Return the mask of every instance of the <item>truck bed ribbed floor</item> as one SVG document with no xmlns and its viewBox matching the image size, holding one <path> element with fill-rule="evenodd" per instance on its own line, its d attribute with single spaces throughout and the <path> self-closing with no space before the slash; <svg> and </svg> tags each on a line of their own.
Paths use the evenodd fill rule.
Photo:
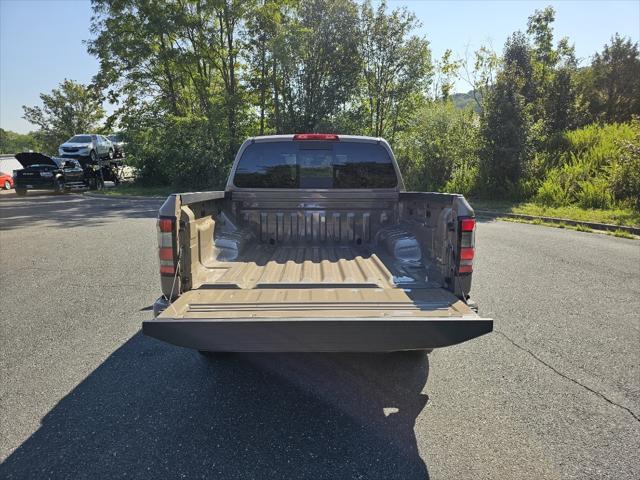
<svg viewBox="0 0 640 480">
<path fill-rule="evenodd" d="M 282 287 L 293 286 L 308 287 L 313 285 L 346 287 L 350 286 L 394 288 L 394 275 L 406 275 L 406 272 L 398 272 L 396 267 L 392 267 L 393 273 L 378 256 L 364 247 L 336 246 L 274 246 L 257 245 L 243 254 L 236 262 L 219 262 L 208 266 L 212 272 L 211 280 L 207 284 L 234 286 L 244 289 L 267 287 Z"/>
</svg>

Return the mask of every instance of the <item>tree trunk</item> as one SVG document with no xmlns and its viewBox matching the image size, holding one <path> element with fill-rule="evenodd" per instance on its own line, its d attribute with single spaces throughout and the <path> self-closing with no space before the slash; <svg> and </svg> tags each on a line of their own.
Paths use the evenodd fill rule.
<svg viewBox="0 0 640 480">
<path fill-rule="evenodd" d="M 265 116 L 266 78 L 267 74 L 266 61 L 266 47 L 264 44 L 260 47 L 262 48 L 261 55 L 261 73 L 260 96 L 260 135 L 264 135 L 265 125 Z"/>
<path fill-rule="evenodd" d="M 177 103 L 177 98 L 175 90 L 174 81 L 170 68 L 166 61 L 163 58 L 163 68 L 168 82 L 169 96 L 171 108 L 172 113 L 177 116 L 179 113 Z M 161 48 L 163 52 L 166 51 L 166 45 L 164 39 L 164 35 L 160 35 Z"/>
<path fill-rule="evenodd" d="M 273 64 L 272 74 L 273 94 L 274 110 L 276 133 L 278 134 L 282 133 L 282 128 L 280 114 L 279 93 L 277 77 L 277 63 L 274 59 Z"/>
</svg>

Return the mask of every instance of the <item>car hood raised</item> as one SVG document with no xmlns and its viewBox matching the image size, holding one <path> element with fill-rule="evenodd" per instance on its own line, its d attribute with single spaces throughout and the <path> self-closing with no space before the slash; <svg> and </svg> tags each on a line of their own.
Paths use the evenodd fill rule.
<svg viewBox="0 0 640 480">
<path fill-rule="evenodd" d="M 22 168 L 28 168 L 35 164 L 46 165 L 50 165 L 56 167 L 60 166 L 57 161 L 53 158 L 38 152 L 23 152 L 15 155 L 16 160 L 24 167 Z"/>
</svg>

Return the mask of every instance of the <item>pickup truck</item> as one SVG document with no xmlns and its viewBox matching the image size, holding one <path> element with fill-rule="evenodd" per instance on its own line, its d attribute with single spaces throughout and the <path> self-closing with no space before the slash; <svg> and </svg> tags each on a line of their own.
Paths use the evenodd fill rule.
<svg viewBox="0 0 640 480">
<path fill-rule="evenodd" d="M 61 194 L 72 188 L 85 188 L 85 172 L 77 160 L 52 157 L 36 152 L 23 152 L 15 155 L 16 160 L 22 165 L 24 169 L 14 170 L 14 185 L 17 196 L 25 196 L 28 190 L 33 189 L 51 190 Z"/>
<path fill-rule="evenodd" d="M 472 208 L 461 194 L 406 192 L 400 171 L 389 144 L 380 138 L 326 134 L 256 136 L 245 141 L 239 149 L 224 191 L 171 194 L 159 210 L 158 227 L 160 277 L 162 296 L 154 303 L 154 318 L 143 322 L 143 333 L 169 343 L 206 352 L 383 352 L 432 349 L 460 343 L 492 331 L 493 321 L 479 316 L 470 295 L 474 259 L 476 222 Z"/>
</svg>

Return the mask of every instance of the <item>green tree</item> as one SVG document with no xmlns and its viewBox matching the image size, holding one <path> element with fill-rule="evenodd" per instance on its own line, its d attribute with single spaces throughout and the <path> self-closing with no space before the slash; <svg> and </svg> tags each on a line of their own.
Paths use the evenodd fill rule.
<svg viewBox="0 0 640 480">
<path fill-rule="evenodd" d="M 424 94 L 432 75 L 431 57 L 428 42 L 423 38 L 410 34 L 420 25 L 415 16 L 404 8 L 387 12 L 386 2 L 381 2 L 375 10 L 369 1 L 362 5 L 360 15 L 362 44 L 364 93 L 363 110 L 367 126 L 366 133 L 375 136 L 387 136 L 392 140 L 399 128 L 399 122 L 411 109 L 411 99 Z"/>
<path fill-rule="evenodd" d="M 546 122 L 549 132 L 556 133 L 565 131 L 575 126 L 576 122 L 576 100 L 575 77 L 577 70 L 577 62 L 575 55 L 573 46 L 569 46 L 568 39 L 564 38 L 559 42 L 557 51 L 558 63 L 553 75 L 551 86 L 546 95 L 546 102 L 545 106 L 546 116 Z"/>
<path fill-rule="evenodd" d="M 528 19 L 526 35 L 517 31 L 508 40 L 501 58 L 485 46 L 474 52 L 473 59 L 458 60 L 450 49 L 433 65 L 427 39 L 414 34 L 420 23 L 408 9 L 351 0 L 92 0 L 94 14 L 89 51 L 100 60 L 100 69 L 93 82 L 117 106 L 107 125 L 117 122 L 130 138 L 129 158 L 150 182 L 171 180 L 178 185 L 219 185 L 242 138 L 251 134 L 327 131 L 384 136 L 392 142 L 410 176 L 408 184 L 432 190 L 447 188 L 468 192 L 479 186 L 493 196 L 507 196 L 537 190 L 548 169 L 562 167 L 567 131 L 586 122 L 626 120 L 639 112 L 638 46 L 617 36 L 594 59 L 592 67 L 578 69 L 574 50 L 568 39 L 554 40 L 554 8 L 537 9 Z M 473 88 L 468 95 L 452 94 L 454 81 L 460 75 Z M 476 114 L 464 106 L 475 101 Z M 456 114 L 452 100 L 462 107 Z"/>
<path fill-rule="evenodd" d="M 532 62 L 532 54 L 531 49 L 526 36 L 520 31 L 513 33 L 506 42 L 503 55 L 503 73 L 508 72 L 518 76 L 515 78 L 518 91 L 523 98 L 525 103 L 532 105 L 537 101 L 537 93 L 536 82 L 534 76 L 534 66 Z"/>
<path fill-rule="evenodd" d="M 531 80 L 532 65 L 530 61 L 531 57 L 526 38 L 518 31 L 509 38 L 505 46 L 503 70 L 499 73 L 495 84 L 487 96 L 480 126 L 481 145 L 479 155 L 479 173 L 485 195 L 494 198 L 501 198 L 517 195 L 518 185 L 526 168 L 530 131 L 530 116 L 527 110 L 527 103 L 534 98 L 534 87 Z"/>
<path fill-rule="evenodd" d="M 88 44 L 88 51 L 100 60 L 100 69 L 95 78 L 95 83 L 106 91 L 107 97 L 112 103 L 119 104 L 126 103 L 128 107 L 135 106 L 145 98 L 153 98 L 156 105 L 162 110 L 178 116 L 191 109 L 192 98 L 185 98 L 184 91 L 192 88 L 191 82 L 198 79 L 189 78 L 192 62 L 180 61 L 180 49 L 174 46 L 180 21 L 185 21 L 186 13 L 179 10 L 176 3 L 149 2 L 137 1 L 93 0 L 92 5 L 94 15 L 92 19 L 91 30 L 94 37 Z"/>
<path fill-rule="evenodd" d="M 275 43 L 283 27 L 283 19 L 287 16 L 288 0 L 278 1 L 268 1 L 264 0 L 254 8 L 253 14 L 247 20 L 247 27 L 245 33 L 245 40 L 248 47 L 247 52 L 247 81 L 254 96 L 253 102 L 258 109 L 259 121 L 258 134 L 264 135 L 269 127 L 269 114 L 274 108 L 273 96 L 274 88 L 274 80 L 273 73 L 276 66 L 274 53 Z M 271 124 L 278 123 L 273 118 Z"/>
<path fill-rule="evenodd" d="M 456 59 L 453 58 L 453 53 L 451 49 L 447 49 L 440 60 L 436 63 L 435 68 L 436 73 L 435 76 L 433 97 L 440 100 L 447 101 L 450 95 L 462 64 L 462 60 Z"/>
<path fill-rule="evenodd" d="M 628 121 L 635 115 L 640 115 L 640 54 L 637 42 L 633 44 L 630 39 L 621 37 L 617 33 L 611 40 L 610 45 L 605 45 L 602 52 L 595 55 L 591 66 L 591 72 L 586 77 L 587 82 L 585 95 L 590 116 L 593 121 L 616 122 L 623 122 Z"/>
<path fill-rule="evenodd" d="M 301 3 L 292 17 L 288 19 L 275 44 L 276 70 L 274 81 L 274 102 L 277 112 L 277 132 L 315 131 L 329 128 L 337 116 L 346 109 L 356 92 L 361 68 L 357 6 L 352 0 L 306 0 Z"/>
<path fill-rule="evenodd" d="M 527 33 L 532 40 L 533 46 L 528 46 L 531 66 L 530 89 L 526 96 L 527 105 L 532 117 L 533 122 L 539 122 L 540 128 L 545 134 L 548 130 L 546 123 L 548 116 L 548 98 L 552 91 L 552 86 L 554 82 L 554 70 L 558 57 L 553 44 L 553 30 L 552 25 L 555 19 L 555 10 L 550 6 L 541 10 L 537 10 L 528 18 Z"/>
<path fill-rule="evenodd" d="M 482 101 L 493 84 L 500 65 L 501 60 L 491 47 L 482 45 L 479 49 L 473 52 L 473 63 L 469 58 L 468 48 L 465 54 L 465 58 L 461 62 L 460 66 L 461 70 L 461 78 L 468 83 L 471 88 L 470 94 L 475 102 L 475 108 L 479 113 L 482 109 Z"/>
<path fill-rule="evenodd" d="M 23 106 L 24 113 L 23 118 L 39 128 L 35 135 L 46 153 L 56 153 L 58 145 L 74 135 L 80 133 L 89 133 L 95 131 L 105 114 L 100 97 L 94 88 L 69 80 L 65 79 L 58 88 L 53 89 L 50 94 L 39 94 L 43 106 Z"/>
<path fill-rule="evenodd" d="M 575 82 L 574 78 L 577 68 L 577 61 L 575 57 L 574 48 L 566 37 L 561 39 L 555 48 L 552 24 L 555 20 L 555 11 L 552 6 L 541 10 L 536 10 L 534 14 L 529 17 L 527 32 L 532 39 L 533 45 L 531 50 L 532 56 L 533 77 L 535 94 L 534 98 L 528 98 L 533 121 L 538 123 L 542 137 L 538 141 L 544 143 L 548 136 L 556 135 L 575 125 Z"/>
<path fill-rule="evenodd" d="M 253 3 L 245 0 L 223 0 L 214 3 L 213 11 L 217 19 L 218 29 L 214 30 L 213 35 L 203 37 L 212 42 L 217 41 L 213 65 L 217 68 L 223 81 L 223 103 L 226 115 L 228 134 L 228 142 L 227 157 L 232 159 L 241 141 L 239 129 L 238 113 L 246 104 L 243 100 L 244 93 L 239 81 L 239 76 L 238 66 L 240 49 L 245 47 L 239 39 L 242 22 L 253 8 Z M 210 31 L 208 29 L 204 29 L 205 34 Z"/>
<path fill-rule="evenodd" d="M 555 11 L 553 7 L 549 6 L 541 10 L 537 10 L 528 18 L 527 29 L 527 34 L 532 36 L 534 45 L 532 53 L 535 60 L 542 70 L 540 74 L 543 78 L 550 73 L 549 71 L 557 62 L 558 56 L 553 46 L 553 30 L 551 26 L 555 19 Z"/>
<path fill-rule="evenodd" d="M 241 40 L 244 20 L 254 8 L 254 2 L 231 0 L 208 1 L 188 0 L 176 2 L 167 2 L 140 0 L 93 0 L 94 16 L 91 28 L 95 38 L 89 42 L 89 52 L 98 57 L 102 66 L 95 82 L 108 92 L 109 99 L 124 105 L 129 109 L 142 108 L 143 103 L 151 103 L 161 112 L 178 117 L 194 116 L 207 119 L 208 136 L 213 141 L 227 145 L 224 150 L 230 162 L 240 140 L 245 134 L 244 127 L 249 106 L 244 98 L 245 94 L 241 80 L 240 61 L 246 46 Z M 219 127 L 222 120 L 226 123 L 223 129 Z"/>
</svg>

